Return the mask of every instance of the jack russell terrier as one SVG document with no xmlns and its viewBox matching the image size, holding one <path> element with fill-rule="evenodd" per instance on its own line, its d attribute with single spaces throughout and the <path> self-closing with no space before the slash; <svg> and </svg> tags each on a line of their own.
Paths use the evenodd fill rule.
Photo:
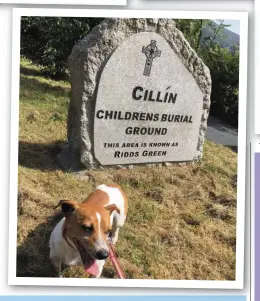
<svg viewBox="0 0 260 301">
<path fill-rule="evenodd" d="M 50 258 L 57 276 L 61 278 L 61 264 L 63 263 L 70 266 L 81 265 L 83 264 L 86 272 L 90 274 L 92 278 L 100 277 L 104 265 L 109 253 L 107 242 L 111 241 L 114 245 L 117 241 L 120 227 L 122 227 L 126 218 L 128 207 L 128 203 L 125 195 L 119 185 L 106 185 L 102 184 L 97 187 L 95 191 L 91 193 L 85 201 L 81 203 L 71 200 L 61 200 L 55 208 L 60 206 L 65 217 L 59 222 L 51 233 L 50 242 Z"/>
</svg>

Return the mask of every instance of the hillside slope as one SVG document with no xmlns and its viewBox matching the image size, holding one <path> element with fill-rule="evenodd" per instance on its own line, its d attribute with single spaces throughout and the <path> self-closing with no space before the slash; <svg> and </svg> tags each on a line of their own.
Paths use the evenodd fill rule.
<svg viewBox="0 0 260 301">
<path fill-rule="evenodd" d="M 226 28 L 224 28 L 222 34 L 223 32 L 222 36 L 217 37 L 215 41 L 222 47 L 231 49 L 234 45 L 238 45 L 240 41 L 240 36 L 237 34 L 231 31 Z M 212 29 L 208 26 L 206 26 L 202 31 L 202 38 L 210 36 L 210 37 L 214 37 L 214 33 Z M 216 26 L 218 26 L 215 22 Z"/>
</svg>

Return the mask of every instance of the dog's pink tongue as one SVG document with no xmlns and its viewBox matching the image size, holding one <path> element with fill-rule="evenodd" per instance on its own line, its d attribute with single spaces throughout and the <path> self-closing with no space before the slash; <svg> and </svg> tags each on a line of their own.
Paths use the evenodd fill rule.
<svg viewBox="0 0 260 301">
<path fill-rule="evenodd" d="M 87 261 L 84 265 L 85 271 L 90 274 L 97 276 L 99 273 L 99 268 L 96 262 L 97 261 L 93 259 L 89 261 Z"/>
</svg>

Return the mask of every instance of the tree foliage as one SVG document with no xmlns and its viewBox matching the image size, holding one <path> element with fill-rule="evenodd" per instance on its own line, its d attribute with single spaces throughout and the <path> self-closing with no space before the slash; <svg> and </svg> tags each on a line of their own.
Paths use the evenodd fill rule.
<svg viewBox="0 0 260 301">
<path fill-rule="evenodd" d="M 225 28 L 230 26 L 224 24 L 224 20 L 219 20 L 220 25 L 215 23 L 210 20 L 182 20 L 176 20 L 176 25 L 183 33 L 185 37 L 189 42 L 191 46 L 203 60 L 210 70 L 212 81 L 211 109 L 210 113 L 223 119 L 225 119 L 230 123 L 237 125 L 238 119 L 238 99 L 239 77 L 239 45 L 234 45 L 230 49 L 221 47 L 218 41 L 226 38 L 223 32 Z M 206 26 L 211 35 L 205 36 L 203 30 Z"/>
<path fill-rule="evenodd" d="M 81 39 L 95 26 L 100 23 L 102 19 L 98 18 L 83 18 L 77 17 L 73 18 L 63 17 L 22 17 L 21 24 L 21 54 L 36 64 L 44 67 L 45 72 L 52 76 L 57 76 L 62 74 L 66 71 L 67 63 L 67 59 L 74 45 Z"/>
<path fill-rule="evenodd" d="M 211 109 L 211 114 L 218 116 L 225 119 L 231 123 L 237 125 L 238 119 L 238 99 L 239 77 L 239 53 L 238 48 L 231 52 L 228 48 L 222 48 L 216 44 L 211 47 L 204 55 L 204 62 L 209 66 L 211 73 L 212 80 Z"/>
<path fill-rule="evenodd" d="M 212 79 L 211 114 L 227 119 L 230 123 L 237 124 L 238 116 L 238 95 L 239 73 L 239 46 L 235 45 L 230 49 L 221 47 L 218 41 L 225 38 L 223 31 L 227 26 L 221 19 L 219 26 L 210 20 L 190 19 L 192 20 L 180 19 L 175 20 L 177 28 L 181 30 L 191 46 L 203 60 L 210 70 Z M 99 18 L 87 18 L 43 17 L 22 17 L 21 26 L 21 54 L 36 64 L 41 65 L 46 73 L 51 76 L 57 76 L 66 72 L 67 63 L 67 59 L 71 52 L 74 45 L 81 39 L 95 26 L 100 23 L 103 19 Z M 207 27 L 211 33 L 210 35 L 205 35 L 204 27 Z"/>
</svg>

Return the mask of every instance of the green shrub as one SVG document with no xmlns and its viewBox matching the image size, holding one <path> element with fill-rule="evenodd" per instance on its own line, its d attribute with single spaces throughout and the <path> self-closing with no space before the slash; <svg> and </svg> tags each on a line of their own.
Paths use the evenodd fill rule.
<svg viewBox="0 0 260 301">
<path fill-rule="evenodd" d="M 78 17 L 74 18 L 60 17 L 22 17 L 21 24 L 21 55 L 31 60 L 35 64 L 43 66 L 45 72 L 51 76 L 59 76 L 65 73 L 67 65 L 67 59 L 71 52 L 74 45 L 88 33 L 91 29 L 103 20 L 99 18 L 82 18 Z"/>
<path fill-rule="evenodd" d="M 226 48 L 222 48 L 217 44 L 208 49 L 207 49 L 202 57 L 205 63 L 209 68 L 211 73 L 212 81 L 211 108 L 211 114 L 219 117 L 227 121 L 232 124 L 237 125 L 238 121 L 238 112 L 239 80 L 239 51 L 235 46 L 233 52 Z"/>
<path fill-rule="evenodd" d="M 218 25 L 210 20 L 189 20 L 182 19 L 178 20 L 175 20 L 177 28 L 181 30 L 192 47 L 203 60 L 210 70 L 212 82 L 212 89 L 210 114 L 225 120 L 230 123 L 237 126 L 238 122 L 238 116 L 239 72 L 239 45 L 233 45 L 233 47 L 227 48 L 221 47 L 219 41 L 225 41 L 226 37 L 223 33 L 224 29 L 230 25 L 224 25 L 224 20 L 221 20 L 220 25 Z M 211 35 L 205 35 L 205 32 L 209 34 Z"/>
</svg>

